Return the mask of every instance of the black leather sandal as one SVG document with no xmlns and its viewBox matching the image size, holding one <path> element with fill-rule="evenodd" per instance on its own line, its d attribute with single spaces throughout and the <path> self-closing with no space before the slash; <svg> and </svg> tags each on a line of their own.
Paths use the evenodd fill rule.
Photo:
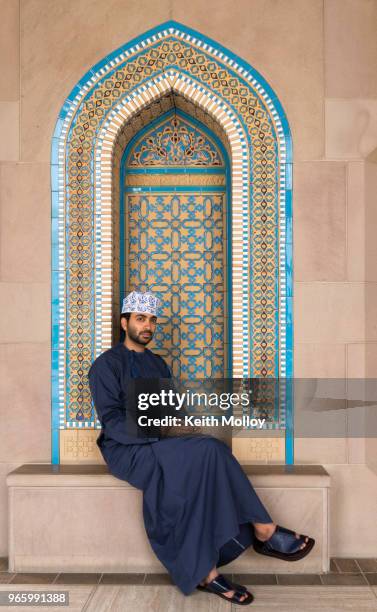
<svg viewBox="0 0 377 612">
<path fill-rule="evenodd" d="M 248 592 L 246 587 L 238 584 L 228 578 L 225 578 L 225 576 L 221 575 L 227 582 L 232 588 L 228 590 L 234 590 L 244 594 Z M 205 589 L 202 585 L 198 585 L 197 589 L 198 588 L 200 590 L 205 590 Z"/>
<path fill-rule="evenodd" d="M 229 602 L 238 605 L 250 605 L 254 599 L 253 595 L 244 587 L 235 584 L 228 580 L 221 574 L 220 574 L 210 582 L 204 586 L 198 584 L 197 589 L 201 591 L 206 591 L 215 594 Z M 229 591 L 235 591 L 233 597 L 227 597 L 223 594 Z M 247 595 L 246 599 L 241 602 L 241 597 Z"/>
<path fill-rule="evenodd" d="M 304 558 L 312 549 L 315 543 L 314 539 L 309 537 L 307 542 L 306 539 L 309 536 L 301 535 L 297 539 L 295 532 L 286 528 L 277 525 L 274 533 L 268 540 L 263 542 L 254 537 L 254 541 L 253 545 L 254 549 L 257 553 L 278 558 L 287 561 L 296 561 Z M 301 549 L 302 544 L 305 544 L 305 548 Z"/>
</svg>

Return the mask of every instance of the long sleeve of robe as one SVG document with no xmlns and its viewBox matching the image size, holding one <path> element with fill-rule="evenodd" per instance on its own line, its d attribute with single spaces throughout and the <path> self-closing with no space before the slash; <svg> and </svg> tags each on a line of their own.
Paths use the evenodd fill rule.
<svg viewBox="0 0 377 612">
<path fill-rule="evenodd" d="M 171 372 L 162 358 L 148 351 L 145 357 L 146 364 L 141 367 L 137 362 L 141 360 L 138 355 L 127 349 L 120 342 L 115 348 L 107 351 L 97 358 L 91 367 L 88 374 L 90 390 L 92 395 L 98 418 L 102 426 L 102 433 L 97 441 L 98 446 L 102 448 L 104 439 L 110 439 L 122 444 L 142 444 L 157 440 L 159 437 L 144 437 L 132 435 L 127 424 L 127 409 L 134 410 L 134 406 L 129 406 L 130 402 L 135 401 L 135 396 L 129 396 L 130 387 L 135 391 L 134 382 L 135 378 L 144 378 L 148 373 L 151 378 L 171 379 Z M 142 371 L 147 368 L 147 372 Z"/>
</svg>

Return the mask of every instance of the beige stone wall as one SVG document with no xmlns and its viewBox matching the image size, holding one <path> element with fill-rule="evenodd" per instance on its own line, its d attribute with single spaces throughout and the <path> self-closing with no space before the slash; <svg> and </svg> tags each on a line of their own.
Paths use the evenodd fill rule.
<svg viewBox="0 0 377 612">
<path fill-rule="evenodd" d="M 0 446 L 0 555 L 6 554 L 6 493 L 4 481 L 7 471 L 24 462 L 50 462 L 50 182 L 49 175 L 50 141 L 58 113 L 69 91 L 91 66 L 131 38 L 168 19 L 174 19 L 209 36 L 245 59 L 265 77 L 280 99 L 292 128 L 294 155 L 295 376 L 376 376 L 377 354 L 376 190 L 377 184 L 377 0 L 236 0 L 158 0 L 0 0 L 0 305 L 0 399 L 2 442 Z M 376 442 L 366 441 L 309 442 L 297 448 L 300 460 L 325 463 L 332 471 L 335 487 L 347 507 L 347 521 L 333 521 L 333 554 L 369 554 L 349 528 L 346 549 L 341 530 L 356 520 L 359 507 L 352 506 L 354 463 L 365 475 L 357 497 L 365 499 L 365 524 L 372 520 L 367 500 L 372 474 L 364 464 L 376 465 Z"/>
</svg>

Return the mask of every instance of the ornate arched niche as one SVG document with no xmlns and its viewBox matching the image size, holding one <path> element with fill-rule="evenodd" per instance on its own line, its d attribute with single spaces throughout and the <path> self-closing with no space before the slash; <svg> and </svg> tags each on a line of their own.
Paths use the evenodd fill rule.
<svg viewBox="0 0 377 612">
<path fill-rule="evenodd" d="M 207 113 L 179 95 L 170 93 L 140 112 L 136 120 L 121 130 L 115 149 L 113 177 L 120 190 L 113 195 L 114 326 L 114 342 L 118 341 L 120 303 L 125 293 L 137 289 L 151 289 L 161 298 L 164 308 L 159 319 L 159 327 L 154 339 L 153 350 L 165 358 L 175 376 L 192 379 L 231 376 L 231 312 L 228 301 L 232 291 L 226 274 L 230 268 L 228 241 L 231 233 L 230 186 L 230 166 L 226 136 L 217 124 L 217 135 L 213 130 L 215 123 Z"/>
<path fill-rule="evenodd" d="M 213 163 L 217 155 L 224 181 L 221 204 L 227 249 L 223 262 L 226 279 L 222 316 L 226 333 L 220 340 L 226 344 L 228 374 L 241 378 L 288 378 L 292 376 L 292 285 L 291 142 L 288 124 L 278 99 L 264 80 L 253 68 L 213 41 L 173 21 L 152 30 L 113 53 L 89 71 L 67 98 L 58 118 L 52 145 L 52 462 L 92 462 L 96 455 L 97 420 L 91 401 L 86 374 L 94 358 L 112 345 L 117 334 L 121 294 L 127 282 L 132 284 L 132 268 L 127 263 L 124 233 L 128 193 L 138 193 L 132 188 L 157 186 L 126 183 L 139 180 L 135 164 L 146 159 L 144 133 L 150 132 L 151 141 L 156 138 L 153 128 L 177 116 L 192 136 L 201 132 Z M 282 421 L 287 418 L 289 431 L 291 412 L 282 396 L 279 406 Z M 287 461 L 292 462 L 292 438 L 290 434 L 287 439 Z M 198 172 L 204 182 L 215 168 L 213 164 L 208 172 Z M 155 197 L 152 204 L 143 202 L 158 213 L 158 203 Z M 144 169 L 144 180 L 152 180 L 153 173 Z M 130 218 L 135 238 L 137 220 Z M 165 179 L 173 173 L 159 172 Z M 206 219 L 211 224 L 211 212 Z"/>
</svg>

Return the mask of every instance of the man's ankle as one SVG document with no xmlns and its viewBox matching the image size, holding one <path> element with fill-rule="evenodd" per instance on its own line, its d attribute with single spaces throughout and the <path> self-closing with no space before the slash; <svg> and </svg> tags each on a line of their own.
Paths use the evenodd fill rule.
<svg viewBox="0 0 377 612">
<path fill-rule="evenodd" d="M 276 529 L 276 525 L 274 523 L 270 524 L 260 524 L 257 526 L 254 525 L 254 529 L 257 537 L 259 540 L 263 541 L 267 540 L 272 536 Z"/>
</svg>

